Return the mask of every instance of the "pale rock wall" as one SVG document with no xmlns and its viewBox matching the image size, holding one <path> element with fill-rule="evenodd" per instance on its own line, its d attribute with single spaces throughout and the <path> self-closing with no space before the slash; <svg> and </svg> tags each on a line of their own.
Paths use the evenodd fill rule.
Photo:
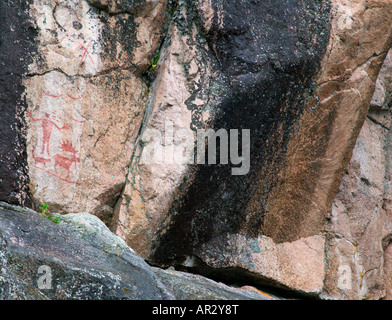
<svg viewBox="0 0 392 320">
<path fill-rule="evenodd" d="M 149 93 L 141 75 L 148 67 L 151 59 L 159 45 L 166 20 L 167 1 L 151 1 L 144 7 L 115 9 L 112 1 L 110 10 L 96 9 L 88 1 L 35 1 L 30 8 L 30 14 L 39 31 L 37 39 L 38 53 L 24 82 L 28 107 L 27 153 L 29 166 L 30 190 L 36 204 L 47 202 L 52 210 L 60 212 L 90 212 L 99 216 L 109 224 L 112 218 L 114 204 L 124 186 L 125 178 L 136 140 L 143 119 Z"/>
<path fill-rule="evenodd" d="M 351 160 L 347 168 L 338 192 L 333 203 L 328 228 L 326 259 L 327 267 L 325 286 L 326 293 L 337 298 L 348 299 L 380 299 L 385 297 L 390 300 L 391 294 L 390 279 L 391 275 L 390 264 L 390 240 L 392 233 L 392 219 L 390 206 L 391 164 L 391 119 L 389 94 L 391 85 L 390 76 L 392 70 L 391 60 L 392 50 L 386 57 L 377 82 L 376 90 L 371 103 L 371 107 L 356 143 Z"/>
<path fill-rule="evenodd" d="M 208 65 L 201 65 L 200 54 L 196 52 L 197 48 L 196 38 L 198 31 L 197 26 L 193 24 L 191 34 L 186 34 L 178 29 L 177 25 L 172 24 L 168 33 L 169 44 L 165 43 L 160 59 L 156 78 L 151 89 L 151 97 L 147 107 L 146 116 L 137 143 L 137 147 L 132 157 L 126 185 L 120 200 L 117 204 L 115 219 L 116 232 L 126 239 L 140 253 L 144 252 L 148 256 L 151 243 L 150 239 L 166 218 L 167 211 L 179 195 L 184 178 L 189 175 L 191 170 L 189 165 L 194 163 L 194 149 L 196 134 L 192 129 L 194 119 L 191 110 L 187 105 L 188 100 L 193 100 L 203 106 L 204 101 L 197 97 L 192 97 L 194 90 L 193 86 L 202 86 L 208 83 L 208 75 L 211 71 Z M 205 122 L 209 121 L 210 113 L 207 109 L 198 116 Z"/>
</svg>

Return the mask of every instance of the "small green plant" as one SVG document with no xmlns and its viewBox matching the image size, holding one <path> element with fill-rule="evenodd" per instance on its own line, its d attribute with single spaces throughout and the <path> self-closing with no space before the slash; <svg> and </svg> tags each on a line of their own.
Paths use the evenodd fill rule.
<svg viewBox="0 0 392 320">
<path fill-rule="evenodd" d="M 157 65 L 160 58 L 160 52 L 157 53 L 159 54 L 157 54 L 152 58 L 151 59 L 151 67 L 154 71 L 157 67 Z"/>
<path fill-rule="evenodd" d="M 57 224 L 59 223 L 60 219 L 60 217 L 56 217 L 52 215 L 49 211 L 49 205 L 46 203 L 42 203 L 39 207 L 39 208 L 41 211 L 41 215 L 45 218 Z"/>
<path fill-rule="evenodd" d="M 43 203 L 39 206 L 39 210 L 40 209 L 43 216 L 47 216 L 46 215 L 49 209 L 49 205 L 47 203 Z"/>
<path fill-rule="evenodd" d="M 150 66 L 143 74 L 143 76 L 147 78 L 148 81 L 147 84 L 149 88 L 150 84 L 151 83 L 154 81 L 157 74 L 158 68 L 158 63 L 160 59 L 161 55 L 162 54 L 158 51 L 150 60 L 151 65 Z"/>
<path fill-rule="evenodd" d="M 59 224 L 60 220 L 60 217 L 56 216 L 58 217 L 56 217 L 51 214 L 50 214 L 48 218 L 49 220 L 57 224 Z"/>
</svg>

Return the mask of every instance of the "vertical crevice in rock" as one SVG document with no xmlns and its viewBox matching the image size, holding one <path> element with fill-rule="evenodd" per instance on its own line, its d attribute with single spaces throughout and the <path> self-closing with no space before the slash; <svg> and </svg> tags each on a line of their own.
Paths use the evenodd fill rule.
<svg viewBox="0 0 392 320">
<path fill-rule="evenodd" d="M 142 80 L 147 88 L 146 93 L 146 99 L 141 122 L 137 135 L 136 135 L 132 154 L 130 158 L 125 179 L 125 183 L 120 195 L 116 201 L 113 221 L 111 229 L 122 236 L 125 237 L 121 230 L 124 228 L 128 220 L 124 221 L 124 214 L 121 210 L 125 210 L 127 215 L 129 213 L 129 205 L 132 199 L 126 188 L 131 188 L 135 193 L 137 190 L 137 165 L 140 160 L 143 144 L 142 140 L 145 129 L 149 120 L 153 102 L 154 102 L 154 94 L 156 83 L 156 79 L 160 71 L 159 64 L 170 41 L 170 32 L 173 22 L 173 18 L 178 8 L 178 0 L 170 0 L 164 14 L 167 16 L 166 22 L 161 29 L 161 38 L 155 51 L 151 56 L 147 57 L 150 63 L 143 68 L 145 69 L 138 73 L 141 80 Z M 155 62 L 156 66 L 152 66 Z"/>
</svg>

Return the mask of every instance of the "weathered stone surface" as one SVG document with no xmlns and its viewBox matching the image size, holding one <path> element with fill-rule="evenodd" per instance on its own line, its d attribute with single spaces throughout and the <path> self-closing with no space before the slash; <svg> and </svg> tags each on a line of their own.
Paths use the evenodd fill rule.
<svg viewBox="0 0 392 320">
<path fill-rule="evenodd" d="M 171 293 L 167 291 L 148 265 L 130 249 L 122 247 L 120 252 L 111 248 L 113 241 L 106 241 L 105 236 L 107 232 L 103 230 L 103 226 L 95 230 L 94 236 L 86 231 L 79 232 L 65 225 L 57 225 L 35 213 L 0 208 L 0 299 L 12 300 L 17 299 L 125 299 L 173 299 Z M 46 275 L 38 269 L 42 266 L 51 267 L 51 277 L 50 288 L 41 288 L 39 278 Z M 97 225 L 95 221 L 86 224 L 93 228 Z M 74 217 L 66 219 L 75 221 Z M 83 216 L 86 222 L 89 217 Z M 100 243 L 97 239 L 105 241 Z"/>
<path fill-rule="evenodd" d="M 152 268 L 152 270 L 165 287 L 166 292 L 172 297 L 177 300 L 271 300 L 280 298 L 262 292 L 254 288 L 236 288 L 228 286 L 222 283 L 218 283 L 207 278 L 200 276 L 178 271 L 171 269 L 164 270 L 159 268 Z M 119 237 L 113 234 L 102 221 L 95 216 L 87 213 L 74 213 L 63 215 L 54 214 L 55 217 L 60 217 L 59 224 L 68 226 L 77 232 L 83 240 L 87 241 L 93 246 L 104 251 L 106 253 L 123 257 L 127 260 L 132 260 L 131 257 L 135 255 L 133 250 Z"/>
<path fill-rule="evenodd" d="M 332 207 L 326 246 L 326 266 L 325 293 L 336 298 L 345 299 L 379 299 L 385 297 L 390 300 L 390 255 L 389 240 L 392 233 L 392 222 L 390 212 L 390 189 L 391 177 L 390 173 L 391 147 L 391 114 L 385 97 L 379 99 L 375 97 L 381 93 L 376 90 L 369 112 L 356 143 L 351 160 L 347 168 L 338 192 L 335 197 Z M 388 57 L 385 61 L 377 83 L 382 85 L 386 92 L 391 84 L 388 79 L 390 61 Z"/>
<path fill-rule="evenodd" d="M 289 243 L 275 244 L 273 240 L 267 237 L 263 236 L 257 239 L 252 239 L 239 235 L 228 235 L 213 239 L 201 247 L 195 254 L 195 259 L 200 259 L 210 267 L 225 273 L 224 269 L 228 270 L 224 276 L 230 277 L 230 268 L 241 270 L 253 279 L 256 283 L 294 290 L 301 293 L 316 295 L 321 293 L 323 287 L 324 275 L 324 238 L 321 236 L 316 236 Z M 189 257 L 185 264 L 188 267 L 194 267 L 192 264 L 192 257 Z"/>
<path fill-rule="evenodd" d="M 197 34 L 185 35 L 175 26 L 170 28 L 170 45 L 166 50 L 162 50 L 158 74 L 152 89 L 152 96 L 146 113 L 147 117 L 136 145 L 127 179 L 127 184 L 116 209 L 116 232 L 126 239 L 134 239 L 130 242 L 139 253 L 145 250 L 146 255 L 150 249 L 146 244 L 151 236 L 151 230 L 155 231 L 166 216 L 167 211 L 162 208 L 169 208 L 176 199 L 179 187 L 183 181 L 184 176 L 188 174 L 189 168 L 188 161 L 193 154 L 194 142 L 194 133 L 191 129 L 193 124 L 193 112 L 187 106 L 187 101 L 192 99 L 192 92 L 187 81 L 188 73 L 184 67 L 194 62 L 199 64 L 202 57 L 196 56 L 195 47 L 188 43 L 194 43 Z M 206 65 L 203 76 L 198 72 L 191 78 L 200 85 L 205 82 L 204 76 L 209 73 Z M 208 111 L 199 116 L 208 117 Z"/>
<path fill-rule="evenodd" d="M 29 12 L 38 32 L 36 42 L 38 54 L 29 66 L 29 74 L 24 80 L 26 101 L 28 106 L 27 121 L 27 154 L 29 167 L 30 191 L 36 205 L 43 202 L 48 203 L 52 210 L 59 212 L 92 212 L 110 225 L 114 205 L 124 186 L 127 167 L 132 156 L 134 146 L 143 118 L 148 96 L 148 88 L 142 76 L 151 64 L 150 60 L 159 46 L 168 22 L 169 1 L 142 1 L 135 4 L 123 1 L 111 2 L 108 9 L 106 3 L 81 1 L 55 1 L 37 0 L 32 3 Z"/>
<path fill-rule="evenodd" d="M 359 137 L 352 158 L 335 199 L 332 207 L 330 227 L 330 236 L 327 246 L 327 268 L 325 290 L 329 295 L 344 299 L 379 299 L 385 295 L 383 266 L 384 262 L 383 239 L 392 232 L 390 216 L 385 211 L 384 203 L 385 173 L 388 165 L 384 150 L 388 148 L 390 131 L 367 119 Z"/>
<path fill-rule="evenodd" d="M 152 268 L 158 277 L 174 295 L 177 300 L 276 300 L 277 298 L 270 295 L 249 287 L 239 288 L 234 288 L 211 280 L 198 275 L 181 272 L 169 269 L 165 270 L 157 268 Z"/>
<path fill-rule="evenodd" d="M 61 215 L 52 214 L 56 217 L 60 217 L 59 225 L 53 223 L 31 210 L 0 202 L 0 296 L 0 300 L 25 299 L 92 299 L 97 300 L 106 299 L 203 300 L 274 300 L 278 298 L 250 287 L 236 288 L 225 285 L 200 276 L 177 271 L 170 269 L 166 270 L 150 267 L 128 247 L 122 239 L 115 235 L 95 216 L 85 213 Z M 39 279 L 46 274 L 38 270 L 42 266 L 51 267 L 51 288 L 39 288 Z"/>
<path fill-rule="evenodd" d="M 171 28 L 162 48 L 147 114 L 128 174 L 128 183 L 116 207 L 116 231 L 143 257 L 157 265 L 186 264 L 187 258 L 194 257 L 213 267 L 223 266 L 250 270 L 263 281 L 267 279 L 288 288 L 311 294 L 321 294 L 324 280 L 324 256 L 320 245 L 306 246 L 307 239 L 323 239 L 329 211 L 370 105 L 379 71 L 391 43 L 392 3 L 384 0 L 370 2 L 335 0 L 296 2 L 211 1 L 181 2 L 173 17 Z M 243 176 L 233 176 L 230 165 L 194 165 L 178 161 L 165 161 L 166 148 L 182 146 L 184 151 L 191 149 L 180 139 L 164 140 L 168 132 L 167 121 L 171 121 L 174 137 L 195 136 L 196 129 L 251 129 L 250 173 Z M 250 256 L 249 265 L 241 261 L 241 250 L 227 249 L 227 238 L 237 243 L 238 237 L 243 238 L 242 244 L 258 240 L 270 239 L 260 245 L 260 252 L 267 243 L 282 250 L 268 257 Z M 150 152 L 152 146 L 162 155 L 161 162 L 143 163 L 144 152 Z M 316 257 L 304 267 L 304 273 L 295 267 L 299 255 L 312 257 Z M 254 272 L 251 261 L 266 261 Z M 233 248 L 244 248 L 239 244 Z"/>
<path fill-rule="evenodd" d="M 328 6 L 324 3 L 310 1 L 304 8 L 299 2 L 292 6 L 284 0 L 281 8 L 274 3 L 234 2 L 224 3 L 200 1 L 195 3 L 181 3 L 175 13 L 168 37 L 161 51 L 161 57 L 152 93 L 152 97 L 144 132 L 139 140 L 140 150 L 132 160 L 127 186 L 117 207 L 117 230 L 139 253 L 157 260 L 161 257 L 182 259 L 191 250 L 211 238 L 227 232 L 236 232 L 240 229 L 249 234 L 258 234 L 261 225 L 263 214 L 259 205 L 248 211 L 244 205 L 254 193 L 254 186 L 260 174 L 259 168 L 274 173 L 272 158 L 277 159 L 283 155 L 290 128 L 301 109 L 300 94 L 310 83 L 310 78 L 326 46 L 328 38 Z M 182 161 L 143 163 L 143 150 L 154 143 L 162 147 L 184 146 L 179 137 L 195 136 L 196 130 L 205 128 L 222 129 L 252 129 L 251 172 L 246 176 L 232 176 L 230 166 L 194 166 Z M 169 144 L 165 139 L 167 120 L 172 122 L 175 140 Z M 150 138 L 152 127 L 162 139 L 157 143 Z M 315 39 L 309 34 L 309 23 L 318 32 Z M 270 10 L 274 17 L 259 18 Z M 285 99 L 285 88 L 292 86 L 292 90 Z M 282 128 L 278 138 L 275 133 L 277 128 Z M 296 108 L 288 104 L 289 97 Z M 273 174 L 271 180 L 265 183 L 273 185 Z M 238 106 L 245 109 L 238 113 Z M 275 81 L 274 90 L 269 90 Z M 266 34 L 259 30 L 270 30 Z"/>
<path fill-rule="evenodd" d="M 314 296 L 348 299 L 375 299 L 391 297 L 392 182 L 391 157 L 391 52 L 387 55 L 392 39 L 392 3 L 388 0 L 281 0 L 277 1 L 229 0 L 149 0 L 127 1 L 123 0 L 21 1 L 12 0 L 0 4 L 0 109 L 0 201 L 26 205 L 48 203 L 51 211 L 88 213 L 67 215 L 61 222 L 77 229 L 95 249 L 112 256 L 133 254 L 124 241 L 155 266 L 177 265 L 197 271 L 211 270 L 225 277 L 246 277 L 256 284 L 266 284 Z M 231 149 L 227 163 L 218 164 L 224 157 L 225 145 L 218 146 L 218 163 L 201 164 L 196 143 L 197 133 L 203 129 L 222 130 L 218 142 L 226 143 L 224 133 L 232 129 L 250 129 L 249 158 L 244 149 L 239 166 Z M 5 288 L 2 294 L 12 297 L 47 297 L 26 283 L 32 279 L 12 264 L 11 278 L 30 279 Z M 35 268 L 36 261 L 14 251 L 1 258 Z M 185 285 L 184 291 L 173 289 L 171 294 L 190 299 L 194 293 Z M 2 235 L 2 243 L 7 250 L 15 238 Z M 100 218 L 124 240 L 117 238 L 91 213 Z M 199 297 L 209 296 L 201 289 L 195 289 Z M 171 274 L 173 283 L 183 276 Z M 36 256 L 46 255 L 38 250 Z M 166 280 L 169 273 L 162 271 Z"/>
<path fill-rule="evenodd" d="M 385 244 L 384 249 L 384 267 L 383 269 L 384 273 L 384 277 L 383 282 L 385 290 L 385 300 L 392 300 L 392 257 L 391 250 L 392 252 L 392 247 L 390 242 L 389 242 Z"/>
<path fill-rule="evenodd" d="M 375 91 L 371 103 L 371 107 L 380 108 L 386 110 L 388 110 L 392 100 L 392 51 L 390 50 L 385 60 L 382 68 L 380 72 L 380 75 L 377 80 L 376 85 Z"/>
<path fill-rule="evenodd" d="M 28 101 L 33 106 L 40 106 L 29 110 L 29 129 L 27 137 L 28 145 L 27 149 L 30 168 L 30 189 L 35 203 L 47 202 L 53 210 L 60 212 L 84 211 L 94 213 L 110 221 L 106 214 L 112 210 L 113 202 L 122 190 L 127 166 L 132 153 L 133 143 L 139 129 L 145 100 L 141 96 L 145 89 L 143 83 L 128 71 L 114 71 L 108 74 L 88 79 L 81 77 L 69 77 L 58 71 L 53 71 L 42 76 L 33 76 L 26 81 Z M 67 96 L 57 98 L 47 97 L 41 93 L 57 82 L 65 92 L 73 92 L 76 85 L 83 93 L 83 98 L 72 103 Z"/>
<path fill-rule="evenodd" d="M 59 217 L 59 225 L 66 225 L 77 231 L 83 239 L 88 240 L 93 245 L 109 253 L 120 255 L 125 251 L 129 251 L 133 252 L 132 248 L 129 247 L 124 240 L 112 233 L 106 225 L 97 217 L 87 213 L 72 213 L 64 215 L 53 214 L 54 217 Z"/>
<path fill-rule="evenodd" d="M 373 1 L 371 6 L 361 1 L 332 1 L 333 13 L 329 46 L 321 64 L 321 69 L 317 76 L 313 79 L 317 87 L 308 101 L 297 128 L 288 145 L 286 159 L 278 186 L 269 193 L 268 213 L 265 218 L 264 232 L 280 242 L 313 235 L 319 233 L 325 223 L 325 218 L 339 186 L 345 167 L 349 161 L 357 138 L 366 116 L 374 91 L 376 80 L 384 58 L 390 47 L 391 41 L 391 24 L 392 6 L 389 1 Z"/>
</svg>

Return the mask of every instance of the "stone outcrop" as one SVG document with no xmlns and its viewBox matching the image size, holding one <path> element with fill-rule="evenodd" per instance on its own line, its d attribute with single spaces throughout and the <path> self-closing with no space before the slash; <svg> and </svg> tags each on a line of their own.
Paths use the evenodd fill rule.
<svg viewBox="0 0 392 320">
<path fill-rule="evenodd" d="M 256 3 L 201 1 L 191 4 L 180 6 L 173 18 L 168 37 L 162 47 L 157 78 L 153 84 L 147 122 L 140 136 L 139 150 L 132 159 L 126 186 L 116 208 L 116 230 L 141 255 L 155 264 L 184 264 L 197 258 L 213 268 L 237 268 L 251 273 L 263 281 L 311 294 L 322 294 L 325 273 L 324 266 L 325 231 L 329 211 L 372 100 L 378 75 L 391 42 L 392 5 L 387 1 L 372 1 L 372 5 L 358 1 L 307 2 L 290 5 L 283 0 L 278 8 L 275 2 Z M 226 165 L 193 165 L 186 162 L 145 161 L 145 155 L 152 157 L 150 149 L 188 150 L 181 139 L 165 141 L 169 128 L 182 139 L 198 129 L 251 129 L 250 172 L 242 176 L 232 175 L 231 167 Z M 310 259 L 300 269 L 293 248 Z M 254 253 L 247 243 L 256 243 L 258 253 Z M 272 254 L 264 254 L 272 247 Z"/>
<path fill-rule="evenodd" d="M 234 281 L 239 281 L 246 278 L 251 283 L 261 286 L 265 285 L 289 291 L 293 290 L 298 294 L 311 297 L 317 296 L 323 290 L 324 268 L 324 238 L 320 236 L 306 238 L 290 243 L 275 244 L 271 238 L 261 236 L 257 239 L 251 239 L 240 235 L 236 236 L 228 235 L 210 241 L 203 245 L 193 256 L 189 256 L 184 264 L 187 268 L 194 269 L 208 276 L 214 275 Z"/>
<path fill-rule="evenodd" d="M 168 120 L 173 122 L 173 128 L 175 138 L 171 145 L 164 140 L 161 144 L 165 149 L 183 147 L 181 131 L 188 131 L 190 135 L 201 129 L 250 130 L 250 170 L 241 175 L 234 175 L 230 165 L 195 165 L 175 161 L 162 163 L 145 163 L 143 150 L 140 157 L 133 158 L 128 179 L 130 183 L 125 190 L 117 207 L 117 225 L 127 231 L 124 236 L 135 250 L 152 261 L 164 264 L 170 260 L 179 263 L 204 243 L 221 235 L 243 233 L 250 237 L 258 236 L 267 217 L 265 213 L 268 201 L 267 197 L 275 185 L 280 162 L 285 158 L 285 150 L 294 124 L 304 106 L 301 95 L 308 87 L 327 46 L 329 29 L 329 8 L 326 3 L 310 1 L 292 6 L 284 0 L 280 9 L 273 3 L 200 1 L 180 5 L 173 18 L 168 40 L 163 45 L 160 64 L 147 125 L 157 129 L 161 133 L 170 131 L 164 128 Z M 166 84 L 165 77 L 175 82 L 173 86 L 181 92 L 165 89 L 166 96 L 162 96 L 160 87 Z M 142 148 L 147 149 L 155 140 L 144 138 Z M 261 193 L 258 189 L 259 182 L 263 185 Z M 145 129 L 146 135 L 151 135 L 151 130 Z"/>
<path fill-rule="evenodd" d="M 172 266 L 221 279 L 248 279 L 249 285 L 273 287 L 296 292 L 304 296 L 343 299 L 372 299 L 391 298 L 392 250 L 390 140 L 392 91 L 391 45 L 392 41 L 392 3 L 388 0 L 274 0 L 259 1 L 247 0 L 142 0 L 138 1 L 76 0 L 12 0 L 0 4 L 0 103 L 0 201 L 37 209 L 41 203 L 47 203 L 52 213 L 87 212 L 68 215 L 61 219 L 63 226 L 79 230 L 82 239 L 95 244 L 104 270 L 112 268 L 105 254 L 118 255 L 113 250 L 124 250 L 132 257 L 138 255 L 151 264 L 165 268 Z M 201 298 L 209 280 L 184 275 L 171 270 L 156 269 L 156 274 L 163 279 L 162 292 L 150 291 L 157 298 Z M 26 232 L 26 244 L 33 233 L 23 231 L 16 236 L 0 234 L 6 252 L 7 278 L 24 280 L 2 292 L 4 297 L 28 296 L 25 274 L 8 262 L 14 258 L 34 269 L 36 262 L 18 256 L 10 243 Z M 39 223 L 6 209 L 1 221 L 14 217 L 20 224 Z M 147 292 L 114 293 L 113 298 L 148 297 Z M 182 292 L 171 286 L 181 280 L 187 283 Z M 56 265 L 57 270 L 67 272 L 74 267 Z M 217 291 L 216 298 L 227 298 L 232 295 Z M 159 281 L 149 268 L 149 281 Z M 25 248 L 44 255 L 44 251 L 29 246 Z M 49 245 L 48 249 L 57 260 L 56 250 Z M 30 296 L 42 297 L 34 287 Z M 118 276 L 128 276 L 124 268 Z M 194 282 L 194 292 L 187 285 Z"/>
<path fill-rule="evenodd" d="M 60 216 L 59 224 L 55 224 L 32 210 L 0 203 L 0 300 L 48 300 L 109 300 L 113 299 L 134 300 L 209 300 L 271 300 L 277 298 L 256 290 L 235 288 L 198 276 L 172 270 L 163 270 L 151 267 L 130 248 L 126 244 L 122 239 L 115 235 L 96 217 L 86 213 Z"/>
<path fill-rule="evenodd" d="M 176 300 L 280 300 L 282 299 L 249 286 L 244 286 L 240 288 L 234 288 L 198 275 L 177 271 L 173 268 L 165 270 L 158 268 L 152 268 L 157 276 L 166 286 L 169 291 L 175 296 Z"/>
<path fill-rule="evenodd" d="M 84 238 L 78 232 L 71 228 L 53 223 L 37 213 L 0 208 L 0 299 L 4 300 L 25 299 L 80 299 L 84 300 L 111 299 L 169 299 L 174 298 L 160 282 L 147 264 L 130 249 L 104 250 L 92 239 Z"/>
<path fill-rule="evenodd" d="M 390 51 L 385 61 L 377 82 L 375 93 L 371 102 L 371 107 L 356 143 L 350 163 L 347 167 L 338 192 L 335 197 L 332 207 L 327 238 L 325 292 L 331 296 L 343 299 L 380 299 L 384 297 L 390 298 L 391 291 L 390 282 L 390 240 L 392 232 L 392 226 L 390 202 L 391 168 L 391 119 L 389 94 L 391 83 L 389 79 L 391 71 L 391 59 L 392 51 Z"/>
<path fill-rule="evenodd" d="M 1 112 L 0 123 L 0 199 L 14 204 L 24 204 L 28 206 L 32 205 L 29 195 L 27 184 L 28 184 L 28 169 L 26 157 L 26 143 L 24 123 L 24 116 L 27 106 L 25 99 L 21 98 L 25 89 L 22 83 L 24 77 L 27 72 L 29 63 L 32 63 L 32 56 L 35 50 L 35 37 L 37 33 L 29 16 L 27 11 L 31 1 L 17 1 L 1 2 L 0 7 L 0 70 L 0 108 Z"/>
</svg>

